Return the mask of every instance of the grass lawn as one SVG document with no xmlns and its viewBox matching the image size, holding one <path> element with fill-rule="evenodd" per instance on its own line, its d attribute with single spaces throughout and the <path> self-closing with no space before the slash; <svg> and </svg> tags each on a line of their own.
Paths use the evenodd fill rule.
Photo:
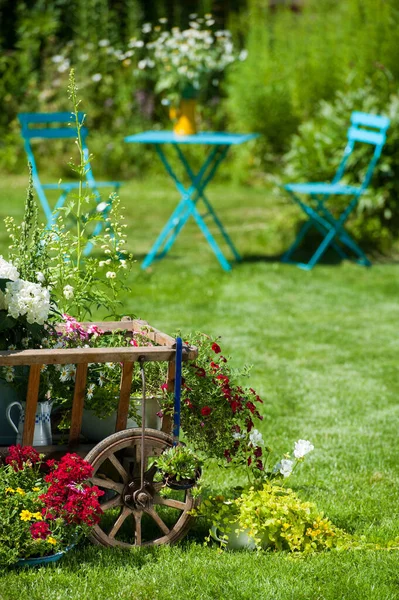
<svg viewBox="0 0 399 600">
<path fill-rule="evenodd" d="M 124 299 L 124 313 L 137 315 L 166 332 L 199 330 L 222 336 L 223 349 L 237 366 L 244 362 L 253 364 L 251 383 L 264 399 L 263 435 L 278 454 L 290 450 L 298 438 L 311 439 L 316 449 L 290 482 L 303 499 L 315 501 L 336 525 L 383 545 L 399 536 L 399 489 L 398 450 L 399 384 L 397 323 L 399 318 L 399 266 L 393 263 L 375 264 L 370 270 L 350 263 L 320 265 L 310 273 L 279 263 L 277 257 L 294 237 L 297 211 L 285 198 L 276 195 L 273 190 L 214 184 L 209 195 L 244 259 L 229 273 L 223 272 L 195 224 L 187 224 L 168 257 L 144 273 L 138 266 L 175 205 L 176 194 L 168 180 L 160 179 L 128 183 L 120 190 L 127 214 L 130 247 L 138 261 L 129 280 L 131 291 Z M 201 546 L 203 529 L 199 523 L 180 546 L 121 552 L 87 545 L 68 554 L 59 564 L 38 570 L 10 571 L 0 577 L 0 600 L 43 600 L 120 599 L 143 600 L 207 599 L 293 600 L 389 600 L 399 598 L 399 552 L 386 550 L 331 552 L 297 559 L 281 554 L 243 552 L 219 554 L 216 549 Z M 2 177 L 0 181 L 0 216 L 22 214 L 26 178 Z M 6 237 L 0 229 L 0 248 L 6 257 Z M 209 472 L 208 477 L 220 478 L 217 473 Z"/>
</svg>

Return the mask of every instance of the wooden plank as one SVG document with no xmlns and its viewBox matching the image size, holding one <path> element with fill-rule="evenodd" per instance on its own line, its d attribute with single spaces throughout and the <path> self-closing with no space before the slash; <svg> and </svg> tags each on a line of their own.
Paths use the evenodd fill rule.
<svg viewBox="0 0 399 600">
<path fill-rule="evenodd" d="M 53 364 L 76 364 L 85 362 L 92 363 L 121 362 L 137 362 L 142 355 L 146 361 L 169 361 L 173 359 L 175 355 L 175 350 L 164 347 L 131 347 L 124 348 L 79 348 L 57 349 L 36 349 L 16 351 L 4 351 L 0 352 L 0 366 L 14 365 Z M 188 350 L 183 352 L 183 360 L 192 360 L 196 358 L 197 354 L 197 349 L 191 346 Z"/>
<path fill-rule="evenodd" d="M 123 365 L 120 388 L 120 397 L 118 407 L 115 431 L 116 432 L 126 429 L 129 407 L 130 404 L 131 388 L 132 379 L 134 364 L 133 362 L 125 362 Z"/>
<path fill-rule="evenodd" d="M 40 381 L 41 364 L 34 364 L 30 368 L 28 383 L 28 388 L 26 400 L 25 417 L 22 441 L 22 445 L 26 446 L 30 446 L 33 444 L 35 424 L 35 419 L 37 407 Z"/>
<path fill-rule="evenodd" d="M 77 445 L 79 442 L 82 420 L 84 402 L 86 391 L 86 387 L 88 363 L 81 363 L 77 365 L 75 381 L 74 395 L 73 400 L 70 431 L 69 436 L 69 446 Z"/>
</svg>

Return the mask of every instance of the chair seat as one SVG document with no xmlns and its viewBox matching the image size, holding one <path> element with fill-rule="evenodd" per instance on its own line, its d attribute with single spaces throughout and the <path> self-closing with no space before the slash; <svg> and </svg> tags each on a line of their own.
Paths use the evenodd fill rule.
<svg viewBox="0 0 399 600">
<path fill-rule="evenodd" d="M 54 183 L 42 184 L 41 188 L 46 189 L 70 190 L 79 188 L 79 182 L 71 182 L 67 183 Z M 99 182 L 97 181 L 92 183 L 90 182 L 84 182 L 84 186 L 85 185 L 90 188 L 93 187 L 120 187 L 121 183 L 113 181 L 105 182 Z"/>
<path fill-rule="evenodd" d="M 354 195 L 362 193 L 360 187 L 328 183 L 300 183 L 296 184 L 288 184 L 283 187 L 289 191 L 306 194 L 323 195 Z"/>
</svg>

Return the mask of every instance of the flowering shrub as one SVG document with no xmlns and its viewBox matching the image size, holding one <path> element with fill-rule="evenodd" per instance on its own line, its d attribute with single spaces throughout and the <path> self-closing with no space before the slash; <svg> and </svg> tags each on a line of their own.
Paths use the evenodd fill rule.
<svg viewBox="0 0 399 600">
<path fill-rule="evenodd" d="M 253 388 L 244 388 L 237 383 L 238 379 L 248 375 L 248 367 L 233 372 L 229 365 L 229 360 L 223 355 L 219 343 L 200 333 L 188 339 L 190 343 L 198 347 L 198 358 L 192 362 L 183 364 L 182 403 L 181 423 L 188 440 L 197 450 L 202 451 L 208 456 L 226 460 L 235 464 L 247 464 L 258 470 L 263 470 L 261 436 L 254 425 L 263 419 L 256 405 L 263 402 Z"/>
<path fill-rule="evenodd" d="M 98 522 L 102 513 L 98 499 L 105 493 L 87 482 L 92 473 L 91 465 L 75 454 L 67 454 L 58 463 L 53 460 L 43 461 L 44 455 L 39 455 L 33 448 L 17 445 L 9 448 L 6 464 L 0 467 L 0 566 L 11 565 L 21 558 L 44 556 L 64 550 L 78 541 L 81 536 L 87 534 L 92 526 Z M 46 476 L 43 472 L 44 468 L 49 471 Z"/>
<path fill-rule="evenodd" d="M 215 22 L 209 13 L 203 18 L 199 18 L 193 13 L 188 29 L 182 30 L 178 27 L 173 27 L 170 31 L 163 28 L 168 20 L 160 19 L 161 24 L 154 27 L 149 23 L 143 25 L 143 32 L 149 36 L 149 40 L 144 47 L 146 54 L 143 59 L 138 62 L 138 68 L 150 73 L 151 78 L 156 80 L 155 91 L 164 94 L 169 101 L 176 102 L 182 97 L 196 97 L 201 89 L 213 78 L 214 85 L 218 84 L 218 78 L 228 65 L 239 59 L 244 60 L 246 56 L 245 50 L 239 54 L 234 51 L 231 34 L 228 30 L 214 31 L 212 28 Z"/>
</svg>

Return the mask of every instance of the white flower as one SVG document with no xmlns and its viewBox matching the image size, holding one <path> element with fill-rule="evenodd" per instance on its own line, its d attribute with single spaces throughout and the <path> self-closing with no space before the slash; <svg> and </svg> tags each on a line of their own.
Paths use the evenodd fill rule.
<svg viewBox="0 0 399 600">
<path fill-rule="evenodd" d="M 64 56 L 62 55 L 54 55 L 51 60 L 55 63 L 62 63 L 64 60 Z"/>
<path fill-rule="evenodd" d="M 98 384 L 101 388 L 104 385 L 105 381 L 106 381 L 104 372 L 101 371 L 99 374 L 98 380 Z"/>
<path fill-rule="evenodd" d="M 309 441 L 300 439 L 295 444 L 293 454 L 294 452 L 294 457 L 298 459 L 303 458 L 305 455 L 314 450 L 314 446 Z"/>
<path fill-rule="evenodd" d="M 106 278 L 108 278 L 112 279 L 116 277 L 116 273 L 112 271 L 108 271 L 106 274 Z"/>
<path fill-rule="evenodd" d="M 36 279 L 39 283 L 43 283 L 45 279 L 44 274 L 41 272 L 36 272 Z"/>
<path fill-rule="evenodd" d="M 66 382 L 73 379 L 74 375 L 76 371 L 74 367 L 74 365 L 65 365 L 61 367 L 60 377 L 60 381 L 62 382 Z"/>
<path fill-rule="evenodd" d="M 245 433 L 234 432 L 233 435 L 233 439 L 235 440 L 239 440 L 245 437 Z"/>
<path fill-rule="evenodd" d="M 238 58 L 239 58 L 240 62 L 241 61 L 247 60 L 246 59 L 248 55 L 248 51 L 245 49 L 243 49 L 240 53 Z"/>
<path fill-rule="evenodd" d="M 293 461 L 289 459 L 282 459 L 280 463 L 277 466 L 279 470 L 279 471 L 284 477 L 288 477 L 292 472 L 294 464 L 294 461 Z"/>
<path fill-rule="evenodd" d="M 17 269 L 10 263 L 4 260 L 2 256 L 0 256 L 0 279 L 9 279 L 13 281 L 17 280 L 19 277 L 19 273 Z"/>
<path fill-rule="evenodd" d="M 89 385 L 87 391 L 87 399 L 92 399 L 94 393 L 95 387 L 95 383 L 94 385 L 93 383 Z"/>
<path fill-rule="evenodd" d="M 58 66 L 57 70 L 59 73 L 63 73 L 67 71 L 70 67 L 70 61 L 67 59 L 66 59 Z"/>
<path fill-rule="evenodd" d="M 91 78 L 93 82 L 97 82 L 101 81 L 102 77 L 103 76 L 99 73 L 94 73 L 96 74 L 93 74 Z"/>
<path fill-rule="evenodd" d="M 101 39 L 103 40 L 99 40 L 98 45 L 101 47 L 106 47 L 110 45 L 110 43 L 108 39 Z"/>
<path fill-rule="evenodd" d="M 127 264 L 125 259 L 120 259 L 120 267 L 124 269 L 128 268 L 127 267 Z"/>
<path fill-rule="evenodd" d="M 22 280 L 7 282 L 4 298 L 8 310 L 8 314 L 16 319 L 20 316 L 25 316 L 29 324 L 37 323 L 42 325 L 47 320 L 50 308 L 50 295 L 47 289 L 38 284 Z"/>
<path fill-rule="evenodd" d="M 105 210 L 108 206 L 108 203 L 106 202 L 99 202 L 101 203 L 97 204 L 96 209 L 97 212 L 101 212 Z"/>
<path fill-rule="evenodd" d="M 152 29 L 152 27 L 151 23 L 144 23 L 142 27 L 142 32 L 145 33 L 150 33 Z"/>
<path fill-rule="evenodd" d="M 250 442 L 253 446 L 259 446 L 264 444 L 263 436 L 262 435 L 257 429 L 253 429 L 250 434 L 249 436 Z"/>
<path fill-rule="evenodd" d="M 14 379 L 14 367 L 10 366 L 11 367 L 6 367 L 6 369 L 5 378 L 7 382 L 12 382 Z"/>
<path fill-rule="evenodd" d="M 167 23 L 167 18 L 163 17 L 161 18 L 159 18 L 159 21 L 162 25 L 163 24 Z"/>
<path fill-rule="evenodd" d="M 63 290 L 63 294 L 66 299 L 72 299 L 74 296 L 74 288 L 70 285 L 66 285 Z"/>
<path fill-rule="evenodd" d="M 28 338 L 30 337 L 25 337 L 21 339 L 21 343 L 24 348 L 28 348 L 30 339 Z"/>
</svg>

